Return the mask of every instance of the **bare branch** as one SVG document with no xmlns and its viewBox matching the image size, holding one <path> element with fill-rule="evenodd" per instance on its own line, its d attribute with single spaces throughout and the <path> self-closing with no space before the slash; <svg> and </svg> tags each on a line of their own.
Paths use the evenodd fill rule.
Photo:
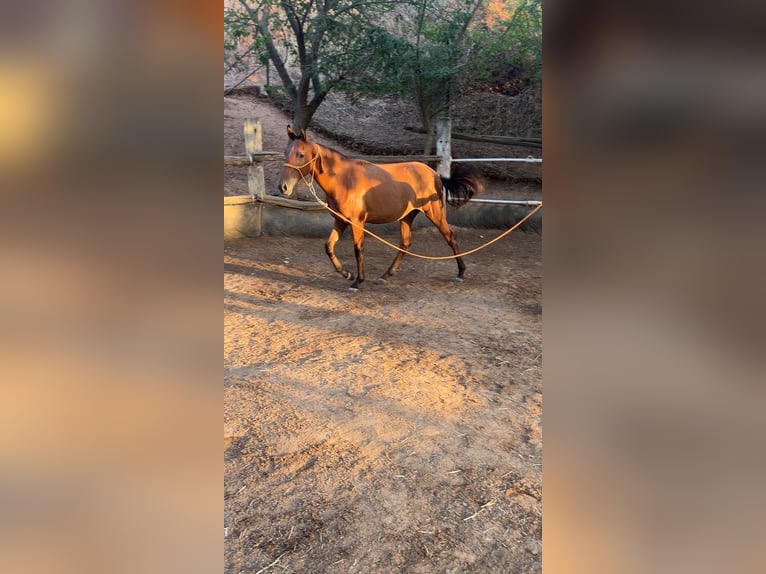
<svg viewBox="0 0 766 574">
<path fill-rule="evenodd" d="M 295 86 L 286 68 L 284 60 L 280 55 L 274 43 L 266 22 L 266 18 L 269 15 L 268 8 L 261 5 L 258 11 L 254 10 L 245 0 L 240 0 L 240 4 L 244 7 L 259 32 L 263 37 L 265 42 L 265 46 L 270 58 L 274 65 L 285 89 L 287 90 L 291 97 L 296 97 L 297 93 Z"/>
</svg>

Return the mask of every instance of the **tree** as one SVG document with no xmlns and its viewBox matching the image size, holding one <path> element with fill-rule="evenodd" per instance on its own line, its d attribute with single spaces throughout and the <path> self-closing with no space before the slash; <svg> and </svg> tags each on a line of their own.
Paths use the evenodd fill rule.
<svg viewBox="0 0 766 574">
<path fill-rule="evenodd" d="M 239 0 L 242 10 L 225 18 L 227 37 L 240 39 L 249 36 L 254 53 L 260 50 L 272 63 L 292 104 L 294 129 L 306 128 L 330 90 L 341 90 L 352 97 L 394 95 L 412 99 L 417 105 L 422 125 L 427 135 L 424 152 L 431 155 L 435 141 L 435 122 L 440 115 L 446 115 L 460 94 L 478 85 L 511 81 L 525 83 L 541 81 L 541 0 Z"/>
<path fill-rule="evenodd" d="M 540 0 L 418 0 L 410 9 L 398 12 L 404 23 L 384 23 L 369 34 L 370 52 L 377 56 L 369 67 L 377 74 L 367 84 L 375 94 L 390 93 L 413 99 L 417 104 L 422 126 L 427 136 L 424 153 L 431 155 L 435 141 L 435 123 L 440 115 L 449 115 L 451 107 L 461 94 L 478 86 L 496 82 L 496 77 L 511 79 L 524 84 L 541 81 L 542 24 Z"/>
<path fill-rule="evenodd" d="M 498 9 L 486 19 L 491 20 L 491 25 L 477 27 L 472 34 L 472 40 L 477 47 L 475 58 L 478 64 L 471 67 L 478 71 L 473 81 L 478 84 L 484 83 L 491 84 L 502 92 L 513 87 L 504 85 L 513 81 L 523 84 L 542 84 L 542 0 L 517 0 L 513 2 L 496 0 L 490 4 L 505 4 L 505 10 Z"/>
<path fill-rule="evenodd" d="M 466 67 L 475 48 L 470 42 L 469 31 L 471 24 L 484 5 L 484 0 L 415 0 L 408 10 L 401 10 L 399 14 L 402 22 L 384 23 L 368 36 L 374 63 L 370 67 L 377 75 L 377 81 L 372 80 L 367 83 L 373 94 L 389 93 L 413 99 L 417 106 L 422 126 L 426 134 L 424 152 L 427 156 L 432 153 L 435 142 L 435 124 L 440 115 L 449 115 L 451 105 L 456 97 L 460 77 L 466 73 Z"/>
<path fill-rule="evenodd" d="M 314 114 L 329 93 L 347 83 L 368 64 L 370 46 L 363 40 L 370 23 L 392 9 L 397 3 L 383 0 L 239 0 L 244 18 L 228 18 L 231 26 L 247 26 L 252 28 L 252 36 L 266 54 L 280 78 L 283 87 L 292 104 L 294 129 L 304 129 L 308 126 Z M 230 36 L 237 37 L 236 31 L 229 31 Z"/>
<path fill-rule="evenodd" d="M 451 115 L 451 107 L 456 95 L 458 77 L 468 61 L 472 47 L 466 40 L 469 26 L 485 0 L 465 0 L 449 4 L 431 0 L 422 0 L 418 9 L 412 79 L 412 91 L 417 102 L 422 126 L 426 134 L 424 150 L 425 156 L 431 154 L 435 143 L 435 123 L 440 115 Z"/>
</svg>

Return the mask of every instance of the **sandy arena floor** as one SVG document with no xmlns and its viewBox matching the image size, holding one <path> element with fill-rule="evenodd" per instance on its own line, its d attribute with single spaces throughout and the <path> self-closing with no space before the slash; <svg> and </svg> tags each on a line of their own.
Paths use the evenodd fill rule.
<svg viewBox="0 0 766 574">
<path fill-rule="evenodd" d="M 542 255 L 540 235 L 517 233 L 468 258 L 465 283 L 454 285 L 455 262 L 406 259 L 392 281 L 381 286 L 373 283 L 394 257 L 389 249 L 368 238 L 365 248 L 368 280 L 355 295 L 344 292 L 349 283 L 334 272 L 324 252 L 323 238 L 267 238 L 233 240 L 225 244 L 224 287 L 224 328 L 225 572 L 288 572 L 541 572 Z M 436 229 L 415 230 L 412 250 L 433 255 L 450 253 Z M 456 229 L 462 251 L 479 245 L 500 231 Z M 336 249 L 345 266 L 354 269 L 351 240 L 345 235 Z"/>
</svg>

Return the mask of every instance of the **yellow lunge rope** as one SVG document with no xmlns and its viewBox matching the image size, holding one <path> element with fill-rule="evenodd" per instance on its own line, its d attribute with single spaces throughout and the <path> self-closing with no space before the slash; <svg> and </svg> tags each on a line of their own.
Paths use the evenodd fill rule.
<svg viewBox="0 0 766 574">
<path fill-rule="evenodd" d="M 284 163 L 285 166 L 297 169 L 304 183 L 318 203 L 330 212 L 349 224 L 360 229 L 364 232 L 386 245 L 403 253 L 417 258 L 429 260 L 443 260 L 452 259 L 469 255 L 487 247 L 506 236 L 516 229 L 543 207 L 542 202 L 538 205 L 529 213 L 513 226 L 496 237 L 486 243 L 466 252 L 456 254 L 447 256 L 431 256 L 423 255 L 409 251 L 389 242 L 363 226 L 352 221 L 340 213 L 334 210 L 324 201 L 318 197 L 314 189 L 314 174 L 313 165 L 310 171 L 312 181 L 308 181 L 305 176 L 301 173 L 301 169 L 307 165 L 314 163 L 319 156 L 317 154 L 312 160 L 300 166 Z"/>
</svg>

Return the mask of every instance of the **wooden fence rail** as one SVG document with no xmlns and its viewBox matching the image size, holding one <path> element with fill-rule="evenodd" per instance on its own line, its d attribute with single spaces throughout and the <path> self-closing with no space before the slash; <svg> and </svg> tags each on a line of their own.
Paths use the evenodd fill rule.
<svg viewBox="0 0 766 574">
<path fill-rule="evenodd" d="M 468 134 L 453 131 L 450 136 L 455 139 L 459 139 L 484 143 L 489 143 L 505 145 L 510 145 L 542 149 L 542 138 L 490 135 Z M 425 134 L 425 130 L 421 128 L 410 126 L 404 126 L 404 130 L 410 131 L 416 133 Z"/>
</svg>

